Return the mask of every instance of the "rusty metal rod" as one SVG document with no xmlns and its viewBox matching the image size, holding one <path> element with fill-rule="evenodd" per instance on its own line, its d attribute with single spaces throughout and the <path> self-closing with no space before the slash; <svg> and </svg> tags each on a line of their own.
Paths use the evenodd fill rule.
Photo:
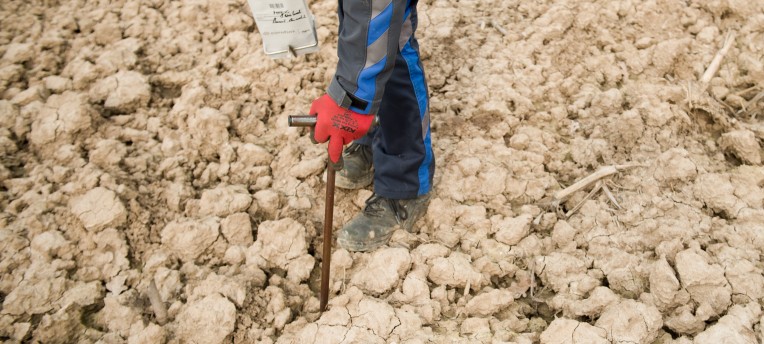
<svg viewBox="0 0 764 344">
<path fill-rule="evenodd" d="M 322 312 L 326 310 L 328 299 L 330 276 L 330 272 L 332 241 L 332 236 L 334 201 L 335 181 L 335 171 L 331 164 L 328 164 L 327 175 L 324 223 L 323 233 L 324 239 L 323 244 L 322 273 L 321 278 L 320 301 L 320 311 Z"/>
<path fill-rule="evenodd" d="M 330 276 L 330 271 L 332 244 L 333 213 L 334 207 L 335 175 L 335 171 L 332 164 L 328 164 L 327 171 L 325 208 L 323 234 L 322 265 L 320 292 L 320 312 L 324 312 L 327 306 L 328 300 Z M 302 115 L 300 116 L 288 116 L 288 125 L 294 127 L 311 127 L 316 125 L 316 117 L 312 116 Z"/>
</svg>

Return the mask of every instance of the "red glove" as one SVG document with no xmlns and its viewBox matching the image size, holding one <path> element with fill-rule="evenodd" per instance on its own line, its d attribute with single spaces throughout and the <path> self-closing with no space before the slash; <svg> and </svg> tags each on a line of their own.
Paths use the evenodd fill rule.
<svg viewBox="0 0 764 344">
<path fill-rule="evenodd" d="M 340 163 L 343 147 L 345 145 L 364 136 L 368 131 L 374 119 L 374 115 L 365 115 L 357 113 L 351 110 L 340 107 L 336 103 L 329 95 L 324 95 L 313 102 L 311 106 L 310 115 L 317 115 L 317 121 L 314 130 L 314 140 L 320 144 L 329 140 L 328 151 L 331 162 L 336 165 Z"/>
</svg>

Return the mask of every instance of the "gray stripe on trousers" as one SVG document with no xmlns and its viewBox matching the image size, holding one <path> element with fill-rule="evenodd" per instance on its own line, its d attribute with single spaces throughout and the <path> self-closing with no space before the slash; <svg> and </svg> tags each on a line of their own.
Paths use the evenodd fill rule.
<svg viewBox="0 0 764 344">
<path fill-rule="evenodd" d="M 405 45 L 408 41 L 413 33 L 413 28 L 411 20 L 409 16 L 404 22 L 401 29 L 401 34 L 399 38 L 399 50 L 402 50 Z"/>
<path fill-rule="evenodd" d="M 372 10 L 371 19 L 373 19 L 379 15 L 392 1 L 393 0 L 372 0 Z"/>
<path fill-rule="evenodd" d="M 366 55 L 366 59 L 364 69 L 365 69 L 377 63 L 383 59 L 387 55 L 388 37 L 388 30 L 386 30 L 377 40 L 367 47 Z"/>
</svg>

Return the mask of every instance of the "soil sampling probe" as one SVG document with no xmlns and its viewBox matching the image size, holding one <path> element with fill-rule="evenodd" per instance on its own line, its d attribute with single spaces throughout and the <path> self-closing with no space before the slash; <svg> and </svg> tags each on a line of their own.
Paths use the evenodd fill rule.
<svg viewBox="0 0 764 344">
<path fill-rule="evenodd" d="M 320 292 L 320 312 L 325 311 L 327 306 L 329 289 L 330 275 L 330 267 L 332 240 L 333 215 L 334 205 L 335 179 L 335 170 L 330 162 L 327 166 L 325 209 L 323 232 L 322 266 Z M 314 127 L 316 123 L 316 116 L 311 116 L 302 115 L 300 116 L 288 116 L 288 125 L 291 127 Z"/>
</svg>

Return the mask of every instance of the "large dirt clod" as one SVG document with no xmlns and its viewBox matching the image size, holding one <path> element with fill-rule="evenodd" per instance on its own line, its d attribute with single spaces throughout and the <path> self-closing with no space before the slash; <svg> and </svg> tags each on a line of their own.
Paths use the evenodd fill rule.
<svg viewBox="0 0 764 344">
<path fill-rule="evenodd" d="M 183 261 L 193 262 L 212 245 L 218 237 L 219 233 L 219 224 L 217 218 L 208 218 L 204 220 L 196 220 L 187 218 L 174 221 L 167 224 L 161 233 L 162 244 L 168 248 Z"/>
<path fill-rule="evenodd" d="M 574 320 L 563 318 L 558 318 L 551 322 L 545 331 L 541 333 L 540 342 L 543 344 L 565 344 L 588 343 L 596 344 L 601 343 L 610 343 L 607 332 L 604 328 L 596 327 L 586 323 L 582 323 Z"/>
<path fill-rule="evenodd" d="M 748 130 L 739 130 L 737 131 L 733 131 L 723 134 L 720 140 L 721 147 L 727 152 L 739 158 L 744 163 L 754 165 L 761 165 L 762 160 L 761 151 L 762 153 L 762 148 L 759 144 L 754 133 Z"/>
<path fill-rule="evenodd" d="M 283 268 L 288 266 L 291 261 L 307 254 L 307 234 L 304 226 L 289 218 L 276 221 L 267 221 L 260 224 L 257 230 L 257 239 L 254 244 L 249 247 L 246 254 L 247 264 L 256 264 L 262 268 Z"/>
<path fill-rule="evenodd" d="M 29 60 L 34 57 L 34 45 L 30 43 L 14 43 L 6 46 L 5 52 L 1 59 L 10 63 L 21 63 Z"/>
<path fill-rule="evenodd" d="M 108 227 L 119 227 L 125 222 L 127 214 L 125 207 L 114 192 L 102 187 L 97 187 L 80 196 L 73 199 L 70 204 L 70 211 L 77 216 L 87 230 L 96 231 Z"/>
<path fill-rule="evenodd" d="M 662 310 L 666 310 L 672 308 L 677 305 L 685 304 L 689 301 L 688 294 L 682 289 L 674 271 L 663 256 L 653 264 L 649 277 L 650 291 L 655 297 L 656 306 Z"/>
<path fill-rule="evenodd" d="M 47 151 L 46 145 L 53 143 L 72 143 L 77 135 L 87 131 L 90 127 L 92 114 L 92 110 L 85 100 L 85 97 L 78 93 L 70 92 L 66 92 L 61 95 L 53 95 L 46 101 L 42 111 L 36 113 L 33 121 L 29 138 L 32 143 L 40 150 Z"/>
<path fill-rule="evenodd" d="M 128 113 L 147 106 L 151 95 L 151 88 L 147 77 L 135 71 L 121 71 L 96 83 L 91 90 L 91 98 L 96 101 L 103 101 L 105 109 L 120 113 Z"/>
<path fill-rule="evenodd" d="M 178 338 L 186 342 L 193 342 L 201 344 L 221 344 L 233 332 L 236 320 L 236 308 L 234 304 L 219 294 L 214 293 L 198 301 L 189 304 L 185 306 L 178 316 L 177 320 L 178 326 L 175 333 Z"/>
<path fill-rule="evenodd" d="M 94 320 L 96 324 L 110 331 L 115 333 L 124 338 L 129 336 L 131 325 L 136 322 L 141 320 L 141 310 L 137 308 L 133 304 L 137 296 L 133 289 L 133 293 L 128 293 L 118 296 L 109 293 L 104 299 L 104 307 L 95 315 Z"/>
<path fill-rule="evenodd" d="M 659 332 L 663 325 L 661 313 L 653 306 L 649 306 L 633 300 L 627 300 L 614 304 L 607 308 L 596 322 L 594 326 L 605 329 L 607 335 L 607 339 L 611 341 L 618 342 L 650 343 L 658 336 Z"/>
<path fill-rule="evenodd" d="M 43 279 L 36 281 L 32 281 L 24 280 L 4 298 L 2 311 L 4 314 L 19 315 L 26 314 L 30 315 L 37 314 L 43 314 L 53 309 L 53 303 L 63 295 L 66 289 L 66 279 L 62 277 L 52 279 Z"/>
<path fill-rule="evenodd" d="M 208 107 L 204 107 L 200 109 L 192 111 L 188 118 L 188 131 L 190 135 L 190 140 L 184 142 L 188 148 L 197 150 L 204 156 L 211 157 L 218 153 L 220 148 L 228 143 L 229 136 L 228 129 L 230 125 L 230 119 L 218 110 Z"/>
<path fill-rule="evenodd" d="M 351 280 L 351 284 L 358 286 L 363 291 L 372 295 L 377 295 L 385 293 L 395 286 L 407 272 L 411 265 L 411 258 L 407 249 L 399 248 L 384 248 L 378 250 L 373 253 L 370 259 L 365 265 Z"/>
<path fill-rule="evenodd" d="M 525 214 L 515 218 L 504 219 L 503 221 L 498 221 L 492 225 L 496 228 L 496 232 L 495 237 L 497 241 L 509 245 L 517 245 L 523 238 L 529 234 L 530 229 L 530 225 L 533 219 L 531 215 Z"/>
<path fill-rule="evenodd" d="M 241 281 L 212 273 L 198 285 L 191 292 L 187 294 L 189 301 L 194 301 L 218 293 L 224 296 L 240 307 L 242 307 L 247 294 L 247 289 L 246 284 Z"/>
<path fill-rule="evenodd" d="M 469 284 L 472 288 L 479 289 L 484 282 L 484 278 L 482 274 L 477 271 L 471 264 L 468 256 L 464 254 L 456 252 L 451 254 L 448 258 L 435 258 L 432 262 L 432 266 L 428 275 L 428 279 L 437 284 L 463 288 Z"/>
<path fill-rule="evenodd" d="M 32 240 L 30 247 L 32 255 L 32 259 L 39 259 L 48 262 L 57 257 L 66 258 L 71 258 L 74 248 L 70 242 L 58 231 L 46 231 L 35 236 Z"/>
<path fill-rule="evenodd" d="M 483 293 L 482 293 L 469 300 L 466 305 L 466 313 L 469 315 L 484 316 L 482 317 L 490 316 L 508 306 L 514 301 L 512 294 L 507 290 L 502 290 L 498 289 Z"/>
<path fill-rule="evenodd" d="M 249 214 L 245 213 L 237 213 L 230 215 L 221 221 L 221 232 L 229 243 L 233 245 L 241 245 L 248 246 L 252 244 L 254 240 L 253 239 L 251 222 Z"/>
<path fill-rule="evenodd" d="M 244 186 L 230 185 L 228 186 L 222 186 L 212 189 L 204 191 L 199 202 L 199 214 L 202 216 L 212 216 L 225 217 L 245 210 L 250 206 L 252 199 Z"/>
<path fill-rule="evenodd" d="M 690 249 L 677 253 L 676 260 L 676 266 L 682 285 L 690 294 L 693 300 L 699 304 L 696 315 L 709 318 L 720 314 L 731 304 L 731 288 L 725 277 L 723 268 L 715 264 L 708 264 L 707 259 Z"/>
</svg>

